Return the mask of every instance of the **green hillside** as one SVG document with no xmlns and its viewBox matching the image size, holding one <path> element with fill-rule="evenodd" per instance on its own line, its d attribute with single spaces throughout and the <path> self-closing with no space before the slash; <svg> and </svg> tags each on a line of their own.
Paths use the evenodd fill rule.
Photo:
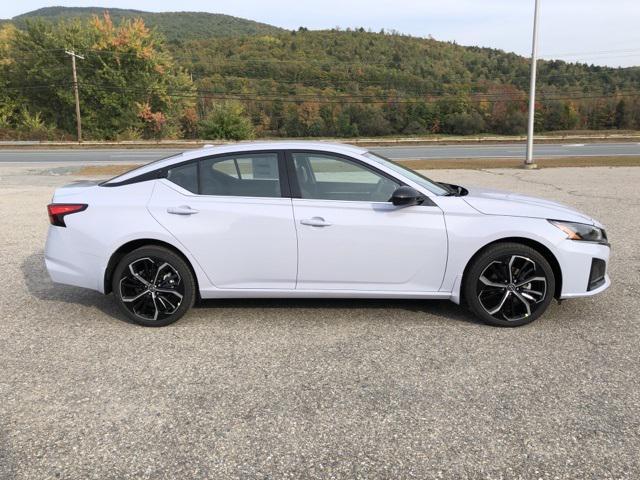
<svg viewBox="0 0 640 480">
<path fill-rule="evenodd" d="M 255 119 L 266 116 L 270 119 L 266 131 L 289 135 L 360 135 L 446 133 L 522 133 L 525 127 L 530 61 L 523 57 L 495 49 L 461 46 L 453 43 L 400 35 L 357 31 L 310 31 L 302 30 L 266 36 L 212 38 L 188 42 L 174 53 L 176 60 L 191 72 L 201 90 L 213 96 L 232 93 L 245 101 Z M 539 98 L 537 127 L 541 130 L 597 129 L 604 128 L 639 128 L 640 122 L 637 99 L 640 91 L 640 68 L 617 69 L 554 61 L 542 61 L 539 65 Z"/>
<path fill-rule="evenodd" d="M 70 47 L 86 55 L 78 68 L 84 107 L 88 111 L 87 131 L 97 138 L 123 138 L 128 136 L 243 137 L 254 133 L 258 136 L 359 136 L 496 133 L 517 134 L 525 132 L 530 61 L 513 53 L 391 33 L 358 30 L 288 31 L 242 19 L 205 13 L 154 13 L 109 9 L 115 27 L 106 27 L 103 9 L 53 7 L 25 14 L 12 20 L 18 30 L 0 27 L 0 86 L 4 85 L 4 106 L 0 103 L 0 128 L 33 124 L 36 112 L 43 126 L 73 132 L 73 99 L 69 87 L 69 58 L 63 52 Z M 535 123 L 537 131 L 617 129 L 640 129 L 640 68 L 611 68 L 558 61 L 540 61 Z M 97 20 L 75 24 L 56 21 L 74 17 L 89 18 L 96 15 Z M 155 28 L 150 32 L 128 19 L 139 18 Z"/>
<path fill-rule="evenodd" d="M 364 31 L 312 31 L 302 30 L 265 36 L 212 38 L 188 42 L 174 52 L 174 57 L 200 77 L 221 73 L 227 76 L 273 79 L 277 81 L 329 86 L 350 91 L 355 86 L 377 85 L 381 88 L 421 94 L 432 94 L 449 91 L 486 91 L 489 85 L 507 85 L 522 90 L 528 89 L 530 59 L 496 49 L 461 46 L 454 43 L 394 34 L 373 33 Z M 611 68 L 568 63 L 561 61 L 540 61 L 539 66 L 539 84 L 547 90 L 578 90 L 583 93 L 598 92 L 613 92 L 617 89 L 640 86 L 640 68 Z"/>
<path fill-rule="evenodd" d="M 46 7 L 17 16 L 12 19 L 16 26 L 24 28 L 25 20 L 39 18 L 54 22 L 74 18 L 87 19 L 94 15 L 102 15 L 107 9 L 111 17 L 116 23 L 126 18 L 142 18 L 147 26 L 156 27 L 171 43 L 181 40 L 225 36 L 267 34 L 281 32 L 279 28 L 266 24 L 227 15 L 199 12 L 167 12 L 157 13 L 126 9 L 91 7 Z"/>
</svg>

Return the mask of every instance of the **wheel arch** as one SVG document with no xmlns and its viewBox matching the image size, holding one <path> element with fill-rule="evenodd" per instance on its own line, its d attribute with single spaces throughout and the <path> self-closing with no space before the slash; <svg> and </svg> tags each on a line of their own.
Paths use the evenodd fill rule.
<svg viewBox="0 0 640 480">
<path fill-rule="evenodd" d="M 198 299 L 200 295 L 198 277 L 192 264 L 185 254 L 178 248 L 171 244 L 161 240 L 149 238 L 137 239 L 129 241 L 115 250 L 108 261 L 104 276 L 104 293 L 109 294 L 112 290 L 112 275 L 117 265 L 124 256 L 140 247 L 149 246 L 159 246 L 171 251 L 183 259 L 192 273 L 196 288 L 196 294 Z"/>
<path fill-rule="evenodd" d="M 556 257 L 548 247 L 538 241 L 524 237 L 505 237 L 493 241 L 483 246 L 474 253 L 468 261 L 464 269 L 460 285 L 464 285 L 464 282 L 469 269 L 475 259 L 487 249 L 497 244 L 506 243 L 515 243 L 527 246 L 535 250 L 542 255 L 549 263 L 553 271 L 555 282 L 555 286 L 554 297 L 559 299 L 562 291 L 562 271 L 559 263 Z M 461 287 L 461 297 L 464 289 Z"/>
</svg>

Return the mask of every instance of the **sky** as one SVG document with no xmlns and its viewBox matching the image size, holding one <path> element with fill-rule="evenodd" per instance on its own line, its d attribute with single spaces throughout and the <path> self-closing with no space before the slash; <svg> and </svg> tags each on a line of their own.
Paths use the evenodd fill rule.
<svg viewBox="0 0 640 480">
<path fill-rule="evenodd" d="M 234 0 L 230 1 L 182 0 L 178 2 L 166 0 L 102 0 L 64 1 L 22 0 L 18 2 L 2 0 L 0 4 L 0 18 L 9 18 L 44 6 L 91 6 L 134 9 L 150 11 L 202 11 L 228 14 L 291 29 L 304 26 L 310 29 L 361 27 L 377 31 L 383 28 L 421 37 L 431 36 L 438 40 L 455 41 L 460 44 L 499 48 L 526 56 L 530 56 L 534 0 L 322 0 Z M 542 58 L 553 58 L 609 66 L 640 66 L 640 0 L 540 0 L 540 23 L 539 52 Z"/>
</svg>

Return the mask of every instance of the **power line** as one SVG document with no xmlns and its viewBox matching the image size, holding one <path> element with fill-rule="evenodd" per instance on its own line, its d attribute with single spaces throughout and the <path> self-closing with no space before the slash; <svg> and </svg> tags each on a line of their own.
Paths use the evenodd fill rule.
<svg viewBox="0 0 640 480">
<path fill-rule="evenodd" d="M 509 87 L 513 87 L 512 84 L 491 83 L 471 84 L 449 84 L 445 88 L 437 89 L 425 89 L 423 90 L 403 88 L 403 85 L 394 85 L 389 82 L 383 86 L 388 90 L 393 90 L 398 92 L 398 94 L 411 93 L 428 96 L 447 94 L 448 95 L 467 95 L 499 97 L 511 96 L 512 97 L 519 97 L 525 95 L 525 91 L 519 90 L 508 92 L 498 92 L 486 91 L 492 88 Z M 27 89 L 34 89 L 68 85 L 67 81 L 62 81 L 58 83 L 50 83 L 42 85 L 31 85 L 9 86 L 4 88 L 14 90 Z M 267 81 L 275 83 L 277 87 L 282 81 L 277 79 L 248 77 L 229 77 L 224 80 L 231 81 L 237 80 L 250 83 L 255 82 Z M 554 93 L 568 94 L 572 93 L 585 94 L 585 88 L 574 87 L 570 89 L 565 88 L 558 92 L 547 92 L 547 94 Z M 380 96 L 380 94 L 372 93 L 363 94 L 355 93 L 342 93 L 331 96 L 352 96 L 371 97 Z M 326 80 L 327 85 L 306 85 L 315 88 L 333 88 L 332 81 Z M 323 92 L 304 92 L 294 94 L 300 96 L 318 96 Z M 282 92 L 268 92 L 261 95 L 282 95 Z M 305 80 L 299 80 L 294 84 L 304 86 Z M 222 91 L 213 91 L 213 93 L 229 93 L 224 90 Z M 620 90 L 620 86 L 610 85 L 609 86 Z M 96 80 L 91 80 L 92 84 Z"/>
<path fill-rule="evenodd" d="M 559 53 L 553 53 L 541 55 L 544 57 L 558 57 L 562 56 L 564 57 L 568 57 L 599 54 L 620 53 L 640 52 L 640 49 L 625 49 L 608 50 L 592 51 L 575 52 Z"/>
<path fill-rule="evenodd" d="M 387 96 L 381 99 L 382 95 L 342 94 L 336 95 L 323 95 L 319 93 L 295 93 L 284 97 L 282 93 L 234 92 L 203 89 L 184 90 L 172 89 L 160 93 L 151 89 L 146 89 L 100 84 L 93 82 L 84 85 L 88 90 L 109 91 L 118 91 L 126 93 L 141 93 L 162 94 L 170 96 L 182 96 L 197 97 L 218 96 L 222 98 L 233 98 L 258 101 L 291 101 L 295 102 L 312 101 L 348 101 L 356 99 L 363 103 L 407 101 L 421 102 L 446 98 L 459 98 L 464 92 L 431 91 L 426 93 L 421 97 L 401 95 Z M 620 96 L 640 96 L 640 91 L 622 90 L 608 94 L 586 94 L 579 90 L 567 90 L 559 92 L 542 92 L 542 99 L 551 101 L 556 100 L 583 99 L 612 98 Z M 468 99 L 474 101 L 502 102 L 507 101 L 526 101 L 526 92 L 504 92 L 488 93 L 478 92 L 467 94 Z M 11 86 L 5 88 L 11 90 L 34 89 L 48 89 L 69 86 L 70 82 L 37 85 Z"/>
<path fill-rule="evenodd" d="M 48 89 L 58 87 L 63 87 L 68 86 L 72 83 L 68 82 L 63 83 L 47 84 L 39 85 L 35 85 L 13 86 L 7 86 L 3 87 L 3 90 L 10 90 L 14 91 L 25 90 L 33 90 Z"/>
<path fill-rule="evenodd" d="M 577 52 L 562 52 L 546 53 L 540 56 L 554 60 L 564 61 L 558 57 L 567 57 L 589 55 L 596 55 L 614 53 L 627 53 L 640 52 L 640 49 L 634 48 L 623 48 L 625 49 L 602 50 L 596 50 Z M 98 54 L 115 55 L 131 55 L 140 56 L 138 52 L 118 52 L 101 49 L 91 49 L 83 48 L 84 53 L 89 52 Z M 267 62 L 273 60 L 292 63 L 301 62 L 308 62 L 308 59 L 293 60 L 285 59 L 255 59 L 227 59 L 231 61 L 244 62 L 248 61 L 261 62 Z M 373 62 L 365 59 L 361 59 L 357 61 L 337 61 L 336 63 L 359 65 L 364 63 L 370 65 L 385 65 L 390 64 L 391 60 Z M 65 52 L 66 48 L 46 48 L 20 52 L 24 54 L 36 55 L 42 52 Z M 209 56 L 198 53 L 191 55 L 173 53 L 168 50 L 164 52 L 173 58 L 192 59 L 195 57 L 206 57 Z"/>
<path fill-rule="evenodd" d="M 434 96 L 427 98 L 403 97 L 367 100 L 356 96 L 334 97 L 319 97 L 303 99 L 292 97 L 269 97 L 259 94 L 246 94 L 213 92 L 200 90 L 190 91 L 169 90 L 161 95 L 179 98 L 212 98 L 224 100 L 238 100 L 260 102 L 302 103 L 306 101 L 311 103 L 334 104 L 350 103 L 355 104 L 380 104 L 397 103 L 410 104 L 423 103 L 427 100 L 434 100 L 444 98 L 456 98 L 455 95 Z M 625 92 L 612 95 L 548 96 L 543 94 L 539 99 L 543 101 L 576 100 L 629 97 L 640 96 L 640 92 Z M 92 85 L 94 89 L 105 91 L 116 91 L 128 93 L 159 93 L 147 90 Z M 471 98 L 471 100 L 489 103 L 503 102 L 506 98 Z"/>
</svg>

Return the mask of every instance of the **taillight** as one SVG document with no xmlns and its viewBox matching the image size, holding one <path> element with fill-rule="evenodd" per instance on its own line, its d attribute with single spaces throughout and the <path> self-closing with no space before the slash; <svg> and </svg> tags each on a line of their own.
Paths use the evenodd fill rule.
<svg viewBox="0 0 640 480">
<path fill-rule="evenodd" d="M 66 227 L 66 225 L 63 218 L 67 215 L 79 212 L 86 210 L 88 206 L 87 204 L 49 204 L 47 207 L 50 223 L 55 226 Z"/>
</svg>

